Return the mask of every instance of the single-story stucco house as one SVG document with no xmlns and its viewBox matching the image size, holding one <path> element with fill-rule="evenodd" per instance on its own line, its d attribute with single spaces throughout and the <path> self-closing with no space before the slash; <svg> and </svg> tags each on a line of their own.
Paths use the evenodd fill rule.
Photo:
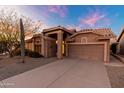
<svg viewBox="0 0 124 93">
<path fill-rule="evenodd" d="M 77 58 L 89 59 L 94 60 L 106 62 L 109 62 L 110 48 L 110 43 L 113 39 L 117 38 L 116 37 L 111 30 L 111 29 L 106 28 L 96 29 L 84 29 L 80 31 L 73 30 L 69 30 L 63 27 L 59 26 L 51 28 L 47 29 L 44 29 L 41 34 L 37 34 L 32 37 L 31 39 L 27 40 L 26 41 L 26 48 L 29 49 L 33 50 L 40 53 L 41 54 L 45 57 L 55 57 L 62 59 L 60 58 L 64 58 L 64 56 L 68 57 Z"/>
</svg>

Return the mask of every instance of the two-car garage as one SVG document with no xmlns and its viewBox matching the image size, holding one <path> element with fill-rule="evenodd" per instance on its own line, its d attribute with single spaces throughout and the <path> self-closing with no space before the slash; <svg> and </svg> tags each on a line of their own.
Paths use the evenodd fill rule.
<svg viewBox="0 0 124 93">
<path fill-rule="evenodd" d="M 105 50 L 105 43 L 89 43 L 85 44 L 77 43 L 72 43 L 68 44 L 68 57 L 79 58 L 88 59 L 100 61 L 106 61 L 106 54 L 107 52 Z"/>
</svg>

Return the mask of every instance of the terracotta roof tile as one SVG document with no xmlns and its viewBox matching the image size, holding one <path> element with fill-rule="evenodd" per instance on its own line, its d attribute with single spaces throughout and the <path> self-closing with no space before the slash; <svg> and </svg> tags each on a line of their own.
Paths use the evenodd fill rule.
<svg viewBox="0 0 124 93">
<path fill-rule="evenodd" d="M 112 29 L 106 28 L 102 28 L 98 29 L 84 29 L 78 32 L 83 32 L 81 31 L 85 32 L 83 31 L 88 32 L 86 31 L 91 32 L 102 35 L 105 37 L 110 38 L 115 38 L 117 36 L 110 30 Z"/>
<path fill-rule="evenodd" d="M 44 29 L 43 32 L 44 33 L 56 30 L 60 29 L 71 34 L 75 33 L 74 32 L 66 28 L 61 26 L 56 26 L 58 27 L 47 28 L 49 29 Z"/>
</svg>

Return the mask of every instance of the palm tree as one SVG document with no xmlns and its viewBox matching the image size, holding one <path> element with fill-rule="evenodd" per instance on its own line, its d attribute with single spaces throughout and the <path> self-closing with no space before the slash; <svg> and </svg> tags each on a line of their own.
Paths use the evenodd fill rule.
<svg viewBox="0 0 124 93">
<path fill-rule="evenodd" d="M 25 61 L 24 58 L 25 60 L 25 41 L 24 28 L 22 19 L 20 17 L 20 38 L 21 44 L 20 42 L 21 51 L 22 63 L 26 62 Z"/>
</svg>

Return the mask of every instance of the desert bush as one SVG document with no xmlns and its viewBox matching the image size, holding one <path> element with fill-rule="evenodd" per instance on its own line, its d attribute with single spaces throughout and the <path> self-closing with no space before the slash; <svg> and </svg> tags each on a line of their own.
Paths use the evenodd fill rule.
<svg viewBox="0 0 124 93">
<path fill-rule="evenodd" d="M 44 57 L 42 55 L 37 52 L 27 49 L 25 49 L 25 56 L 27 56 L 35 58 Z M 21 49 L 19 48 L 17 49 L 12 52 L 12 56 L 20 56 L 21 54 Z"/>
</svg>

